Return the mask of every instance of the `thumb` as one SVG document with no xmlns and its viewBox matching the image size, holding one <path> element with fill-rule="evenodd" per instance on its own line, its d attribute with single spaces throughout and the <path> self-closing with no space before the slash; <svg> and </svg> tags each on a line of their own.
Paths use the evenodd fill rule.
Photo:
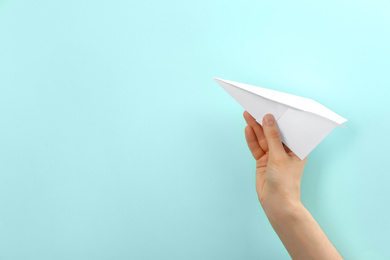
<svg viewBox="0 0 390 260">
<path fill-rule="evenodd" d="M 280 136 L 279 131 L 277 127 L 275 117 L 271 114 L 266 114 L 263 119 L 263 128 L 264 134 L 268 144 L 270 157 L 275 159 L 284 157 L 286 155 Z"/>
</svg>

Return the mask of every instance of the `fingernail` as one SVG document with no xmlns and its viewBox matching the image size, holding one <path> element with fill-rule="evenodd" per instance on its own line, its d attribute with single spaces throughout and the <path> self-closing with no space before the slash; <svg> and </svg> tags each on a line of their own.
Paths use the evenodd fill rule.
<svg viewBox="0 0 390 260">
<path fill-rule="evenodd" d="M 266 125 L 273 125 L 275 120 L 274 119 L 273 115 L 269 114 L 268 114 L 264 116 L 264 120 Z"/>
</svg>

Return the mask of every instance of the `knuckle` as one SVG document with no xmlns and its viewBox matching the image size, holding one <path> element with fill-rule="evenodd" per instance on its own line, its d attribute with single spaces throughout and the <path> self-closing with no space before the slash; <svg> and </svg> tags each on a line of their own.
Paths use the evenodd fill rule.
<svg viewBox="0 0 390 260">
<path fill-rule="evenodd" d="M 279 139 L 280 137 L 280 136 L 279 132 L 275 129 L 272 129 L 274 130 L 270 131 L 269 136 L 271 139 Z"/>
<path fill-rule="evenodd" d="M 265 138 L 260 140 L 259 141 L 260 146 L 264 148 L 265 147 L 266 147 L 265 150 L 269 149 L 268 148 L 268 143 L 266 139 Z"/>
</svg>

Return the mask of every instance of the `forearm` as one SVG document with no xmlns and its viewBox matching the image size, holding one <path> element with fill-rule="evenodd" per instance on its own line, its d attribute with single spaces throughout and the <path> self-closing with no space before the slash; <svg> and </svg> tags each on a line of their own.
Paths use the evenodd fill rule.
<svg viewBox="0 0 390 260">
<path fill-rule="evenodd" d="M 318 224 L 306 208 L 302 204 L 301 202 L 289 202 L 277 203 L 278 201 L 263 204 L 264 210 L 272 226 L 278 235 L 290 255 L 294 259 L 343 259 L 328 239 Z"/>
</svg>

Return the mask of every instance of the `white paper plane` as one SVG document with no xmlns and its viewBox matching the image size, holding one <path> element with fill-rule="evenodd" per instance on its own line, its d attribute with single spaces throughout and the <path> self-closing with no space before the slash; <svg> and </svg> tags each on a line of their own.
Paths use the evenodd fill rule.
<svg viewBox="0 0 390 260">
<path fill-rule="evenodd" d="M 262 125 L 262 119 L 267 114 L 272 114 L 276 119 L 282 142 L 288 147 L 302 160 L 336 127 L 346 127 L 341 124 L 347 121 L 347 120 L 314 100 L 281 92 L 231 81 L 217 78 L 213 79 L 228 92 L 247 112 L 253 116 L 260 125 Z"/>
</svg>

